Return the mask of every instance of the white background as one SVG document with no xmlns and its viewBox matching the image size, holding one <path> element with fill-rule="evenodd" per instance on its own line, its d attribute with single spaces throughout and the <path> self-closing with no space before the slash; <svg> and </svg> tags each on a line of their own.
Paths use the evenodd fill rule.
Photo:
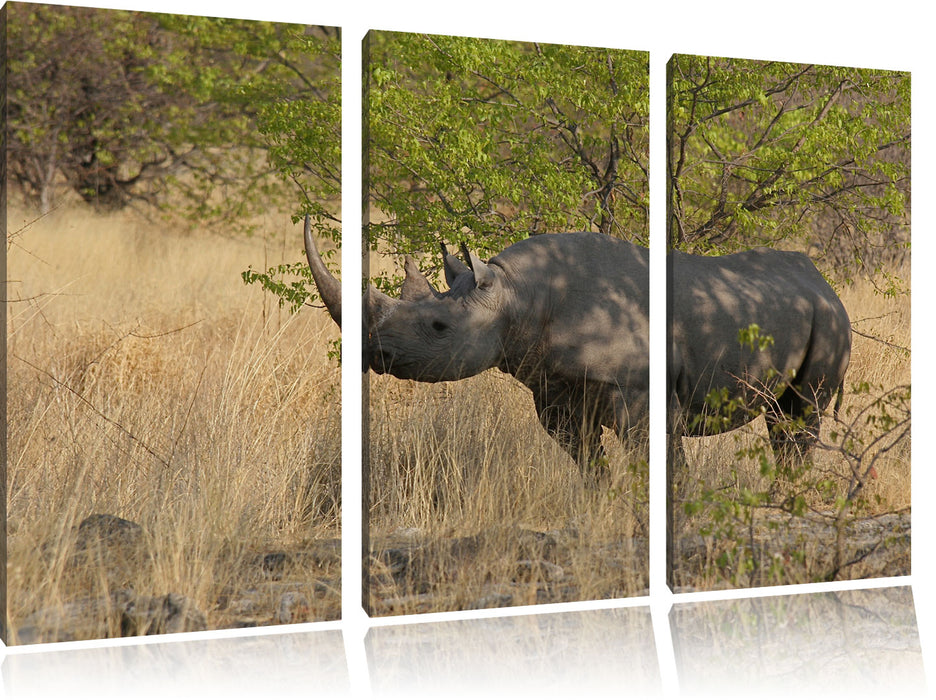
<svg viewBox="0 0 936 700">
<path fill-rule="evenodd" d="M 513 3 L 476 0 L 472 2 L 337 0 L 326 2 L 179 0 L 80 3 L 91 6 L 341 26 L 343 31 L 343 221 L 343 276 L 346 296 L 359 294 L 360 242 L 356 227 L 361 198 L 360 43 L 368 29 L 411 31 L 646 50 L 651 56 L 651 241 L 658 251 L 664 248 L 665 63 L 676 52 L 908 70 L 913 72 L 913 256 L 915 429 L 913 439 L 913 576 L 904 579 L 843 585 L 912 584 L 920 637 L 929 678 L 936 679 L 936 591 L 932 575 L 933 481 L 928 456 L 933 453 L 932 409 L 927 405 L 933 382 L 929 368 L 933 291 L 928 269 L 936 260 L 932 248 L 932 108 L 934 45 L 932 13 L 920 2 L 669 2 L 665 0 Z M 279 697 L 383 694 L 369 680 L 383 673 L 367 655 L 402 622 L 408 623 L 418 651 L 423 643 L 428 660 L 436 649 L 457 647 L 466 671 L 462 676 L 443 675 L 429 663 L 391 684 L 402 695 L 470 694 L 603 695 L 639 695 L 656 688 L 668 696 L 679 691 L 666 613 L 674 600 L 663 585 L 663 542 L 656 537 L 651 555 L 652 597 L 636 603 L 653 608 L 652 622 L 629 602 L 548 607 L 557 614 L 540 614 L 545 608 L 428 616 L 413 620 L 368 620 L 360 609 L 360 410 L 360 375 L 356 363 L 345 363 L 343 381 L 344 620 L 268 631 L 237 640 L 227 633 L 188 635 L 172 640 L 121 640 L 117 642 L 6 649 L 2 669 L 8 697 L 141 697 L 198 695 L 202 697 Z M 621 615 L 635 615 L 645 624 L 651 657 L 655 648 L 662 680 L 639 662 L 648 645 L 634 639 L 610 641 L 619 629 L 606 623 Z M 652 528 L 662 534 L 663 468 L 651 470 Z M 663 357 L 663 307 L 653 304 L 651 356 Z M 663 300 L 663 259 L 656 255 L 651 272 L 653 295 Z M 346 357 L 358 357 L 360 334 L 346 333 L 343 351 Z M 654 433 L 650 464 L 663 465 L 662 435 Z M 345 327 L 358 327 L 360 307 L 346 304 Z M 663 396 L 662 366 L 653 372 L 655 396 Z M 859 668 L 851 691 L 870 691 Z M 689 599 L 748 597 L 745 591 Z M 507 645 L 484 651 L 478 647 L 493 639 Z M 489 619 L 464 627 L 466 617 Z M 661 404 L 651 407 L 659 427 Z M 829 590 L 823 586 L 806 586 L 796 591 Z"/>
</svg>

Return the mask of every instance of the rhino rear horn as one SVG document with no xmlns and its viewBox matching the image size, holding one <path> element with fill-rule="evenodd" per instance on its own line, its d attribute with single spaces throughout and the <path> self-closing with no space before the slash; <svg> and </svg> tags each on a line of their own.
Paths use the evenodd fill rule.
<svg viewBox="0 0 936 700">
<path fill-rule="evenodd" d="M 407 255 L 405 258 L 405 278 L 401 290 L 401 300 L 406 301 L 418 301 L 430 297 L 437 297 L 441 294 L 435 289 L 431 285 L 419 269 L 415 261 L 411 256 Z"/>
<path fill-rule="evenodd" d="M 460 244 L 460 250 L 465 260 L 465 262 L 469 268 L 473 269 L 472 264 L 472 255 L 465 242 L 463 240 Z"/>
<path fill-rule="evenodd" d="M 311 230 L 310 216 L 306 214 L 304 224 L 304 240 L 307 260 L 320 297 L 324 303 L 334 321 L 341 327 L 341 284 L 326 267 L 317 249 Z"/>
</svg>

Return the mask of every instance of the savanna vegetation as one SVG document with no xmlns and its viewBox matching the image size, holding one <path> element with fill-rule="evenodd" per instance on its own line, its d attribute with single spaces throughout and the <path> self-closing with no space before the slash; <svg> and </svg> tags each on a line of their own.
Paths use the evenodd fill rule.
<svg viewBox="0 0 936 700">
<path fill-rule="evenodd" d="M 369 249 L 387 254 L 417 253 L 427 274 L 437 273 L 439 240 L 457 248 L 462 241 L 484 259 L 522 238 L 545 232 L 593 230 L 648 244 L 649 91 L 648 54 L 641 52 L 372 31 L 366 43 L 368 195 L 371 211 L 365 225 Z M 400 281 L 375 268 L 378 287 L 392 288 Z"/>
<path fill-rule="evenodd" d="M 910 573 L 910 74 L 902 72 L 678 55 L 668 64 L 668 244 L 687 253 L 723 254 L 760 245 L 806 252 L 841 297 L 852 322 L 852 351 L 842 405 L 837 415 L 830 406 L 817 447 L 803 464 L 788 467 L 774 463 L 762 419 L 735 433 L 687 441 L 688 467 L 674 490 L 677 545 L 671 583 L 681 589 L 779 584 Z M 713 414 L 750 409 L 736 403 L 712 407 Z M 780 329 L 759 329 L 766 337 Z"/>
<path fill-rule="evenodd" d="M 364 223 L 372 282 L 393 294 L 401 282 L 399 254 L 412 254 L 429 279 L 441 278 L 440 240 L 453 247 L 463 243 L 485 259 L 519 239 L 545 232 L 590 230 L 648 244 L 648 55 L 642 52 L 383 32 L 373 32 L 366 41 L 366 134 L 368 211 Z M 633 596 L 648 588 L 648 465 L 641 446 L 618 444 L 613 434 L 603 437 L 610 458 L 608 483 L 596 490 L 539 423 L 529 391 L 509 376 L 495 370 L 456 383 L 420 384 L 387 377 L 369 376 L 368 495 L 371 554 L 367 605 L 376 615 Z"/>
<path fill-rule="evenodd" d="M 252 270 L 291 264 L 301 258 L 300 232 L 291 219 L 310 213 L 321 237 L 337 238 L 340 231 L 340 35 L 329 28 L 9 3 L 7 9 L 8 206 L 7 211 L 8 299 L 8 643 L 22 643 L 334 619 L 340 614 L 340 382 L 334 347 L 338 331 L 316 314 L 291 315 L 260 288 L 244 285 Z"/>
<path fill-rule="evenodd" d="M 324 313 L 289 314 L 315 301 L 293 223 L 309 213 L 318 239 L 340 244 L 340 36 L 331 29 L 10 3 L 8 18 L 8 377 L 9 639 L 33 641 L 330 618 L 338 615 L 339 417 L 336 330 Z M 909 151 L 909 75 L 891 72 L 677 57 L 671 66 L 668 177 L 670 245 L 692 252 L 720 253 L 763 244 L 805 250 L 839 291 L 853 322 L 853 353 L 840 417 L 828 419 L 809 469 L 779 474 L 766 449 L 763 426 L 686 443 L 690 468 L 677 533 L 686 548 L 673 580 L 682 588 L 754 585 L 905 572 L 909 566 Z M 485 259 L 516 240 L 548 231 L 589 230 L 648 243 L 648 56 L 641 52 L 378 32 L 366 40 L 367 215 L 364 223 L 371 278 L 390 293 L 400 285 L 399 254 L 410 253 L 430 279 L 439 279 L 438 243 L 466 244 Z M 605 435 L 609 478 L 596 489 L 540 427 L 527 389 L 494 371 L 455 384 L 423 385 L 387 377 L 369 378 L 367 446 L 370 611 L 381 614 L 630 596 L 647 590 L 648 465 L 634 448 Z"/>
<path fill-rule="evenodd" d="M 909 75 L 892 72 L 679 57 L 670 66 L 668 178 L 671 186 L 668 220 L 672 247 L 712 255 L 763 245 L 806 251 L 837 289 L 850 313 L 854 330 L 852 361 L 841 411 L 827 418 L 819 445 L 803 469 L 783 470 L 773 461 L 762 419 L 726 435 L 686 441 L 690 461 L 676 514 L 679 557 L 670 582 L 682 589 L 771 584 L 906 573 L 909 569 L 909 146 Z M 519 238 L 554 231 L 591 229 L 646 243 L 646 57 L 640 53 L 383 33 L 368 37 L 368 214 L 366 228 L 374 281 L 389 292 L 398 286 L 400 266 L 388 254 L 413 253 L 428 276 L 439 276 L 438 240 L 492 254 Z M 372 544 L 370 608 L 379 614 L 631 595 L 646 589 L 647 464 L 626 446 L 611 452 L 610 484 L 590 487 L 536 423 L 529 394 L 510 379 L 494 371 L 453 385 L 425 386 L 383 377 L 370 379 L 369 524 Z"/>
</svg>

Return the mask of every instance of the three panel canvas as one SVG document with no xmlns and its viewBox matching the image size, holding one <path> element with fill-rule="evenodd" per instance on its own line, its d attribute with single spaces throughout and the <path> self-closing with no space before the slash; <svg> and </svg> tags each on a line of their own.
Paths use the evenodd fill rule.
<svg viewBox="0 0 936 700">
<path fill-rule="evenodd" d="M 632 50 L 374 31 L 363 42 L 364 224 L 363 606 L 377 616 L 648 596 L 650 547 L 666 541 L 668 585 L 676 592 L 901 575 L 910 570 L 910 136 L 909 73 L 681 55 L 667 64 L 666 249 L 650 238 L 650 55 Z M 335 28 L 8 3 L 4 10 L 5 105 L 3 203 L 7 225 L 5 534 L 6 644 L 21 644 L 329 620 L 340 617 L 341 33 Z M 650 469 L 667 471 L 667 532 L 650 532 Z M 650 314 L 666 306 L 666 356 L 651 356 Z M 650 461 L 651 434 L 668 434 L 666 465 Z M 666 363 L 665 395 L 651 396 L 651 367 Z M 666 255 L 666 284 L 652 283 L 650 259 Z M 344 355 L 344 371 L 358 372 L 357 359 Z"/>
</svg>

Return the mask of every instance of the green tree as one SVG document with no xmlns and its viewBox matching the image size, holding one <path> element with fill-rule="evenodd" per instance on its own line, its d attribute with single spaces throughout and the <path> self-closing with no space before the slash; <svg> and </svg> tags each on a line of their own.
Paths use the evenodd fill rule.
<svg viewBox="0 0 936 700">
<path fill-rule="evenodd" d="M 52 207 L 59 182 L 88 200 L 108 207 L 125 205 L 129 193 L 159 169 L 169 166 L 168 154 L 159 145 L 167 140 L 167 127 L 157 118 L 169 103 L 168 97 L 148 87 L 146 79 L 147 55 L 156 48 L 155 24 L 136 21 L 131 13 L 10 3 L 7 63 L 9 124 L 8 158 L 11 182 L 20 187 L 26 196 L 37 201 L 44 212 Z"/>
<path fill-rule="evenodd" d="M 170 15 L 160 17 L 160 26 L 173 34 L 178 44 L 153 75 L 161 90 L 195 95 L 195 108 L 183 122 L 193 127 L 185 137 L 202 146 L 186 171 L 188 180 L 176 179 L 177 190 L 186 195 L 191 214 L 200 219 L 236 220 L 261 206 L 277 201 L 293 208 L 297 220 L 306 214 L 312 215 L 318 235 L 340 241 L 339 201 L 341 190 L 341 139 L 340 32 L 334 28 Z M 222 123 L 202 119 L 198 113 L 206 108 L 224 115 Z"/>
<path fill-rule="evenodd" d="M 366 41 L 368 192 L 372 214 L 367 230 L 371 247 L 382 245 L 394 252 L 437 251 L 440 237 L 451 243 L 466 242 L 483 255 L 496 253 L 511 242 L 539 232 L 594 230 L 645 243 L 648 239 L 648 55 L 642 52 L 412 34 L 372 32 Z"/>
<path fill-rule="evenodd" d="M 202 223 L 214 218 L 236 223 L 258 207 L 275 202 L 292 202 L 299 214 L 312 212 L 325 235 L 336 236 L 337 222 L 333 202 L 340 188 L 340 94 L 339 85 L 340 37 L 336 30 L 318 27 L 10 3 L 8 50 L 9 168 L 11 181 L 47 212 L 61 190 L 72 190 L 97 207 L 118 208 L 137 201 L 166 206 Z"/>
<path fill-rule="evenodd" d="M 827 265 L 849 273 L 890 262 L 896 249 L 909 244 L 910 174 L 910 74 L 902 72 L 678 55 L 668 65 L 668 122 L 669 236 L 671 245 L 685 251 L 720 252 L 797 240 L 810 247 L 814 257 L 830 256 Z"/>
</svg>

